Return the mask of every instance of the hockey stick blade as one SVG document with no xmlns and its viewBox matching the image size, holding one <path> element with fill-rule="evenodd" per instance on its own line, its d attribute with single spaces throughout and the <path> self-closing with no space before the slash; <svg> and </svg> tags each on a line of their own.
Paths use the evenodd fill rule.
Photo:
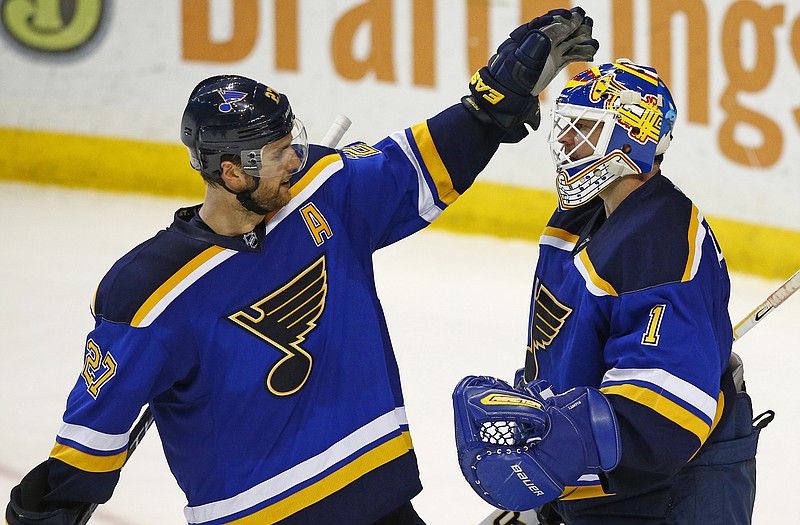
<svg viewBox="0 0 800 525">
<path fill-rule="evenodd" d="M 784 302 L 796 291 L 800 288 L 800 269 L 777 289 L 763 302 L 753 310 L 734 327 L 734 342 L 739 339 L 765 317 Z M 516 512 L 507 511 L 498 509 L 492 512 L 477 525 L 531 525 L 539 523 L 537 515 L 535 510 Z"/>
<path fill-rule="evenodd" d="M 734 341 L 740 338 L 776 308 L 782 304 L 789 297 L 800 288 L 800 270 L 799 270 L 788 279 L 763 302 L 751 312 L 734 327 Z"/>
<path fill-rule="evenodd" d="M 144 437 L 154 420 L 149 406 L 146 406 L 135 425 L 133 427 L 129 436 L 127 454 L 125 460 L 125 464 L 127 462 Z M 77 518 L 75 525 L 85 525 L 89 520 L 99 505 L 94 503 L 86 506 L 82 513 Z"/>
</svg>

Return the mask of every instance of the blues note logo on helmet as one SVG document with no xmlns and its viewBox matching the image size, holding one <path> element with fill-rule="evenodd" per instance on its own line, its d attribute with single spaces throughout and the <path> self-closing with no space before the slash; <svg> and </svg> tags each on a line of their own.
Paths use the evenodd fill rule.
<svg viewBox="0 0 800 525">
<path fill-rule="evenodd" d="M 234 103 L 242 101 L 247 97 L 247 93 L 239 91 L 234 91 L 221 88 L 217 90 L 223 101 L 218 107 L 218 111 L 225 113 L 232 111 L 234 107 Z"/>
<path fill-rule="evenodd" d="M 294 116 L 287 97 L 273 89 L 248 78 L 232 75 L 211 77 L 200 82 L 191 93 L 182 118 L 182 141 L 189 151 L 191 166 L 210 180 L 220 181 L 222 155 L 235 155 L 240 157 L 244 170 L 251 175 L 259 178 L 262 166 L 261 158 L 264 147 L 291 134 L 292 146 L 301 162 L 295 171 L 301 170 L 307 160 L 308 143 L 305 129 L 301 121 Z"/>
<path fill-rule="evenodd" d="M 676 116 L 676 109 L 669 90 L 653 68 L 635 64 L 623 58 L 615 62 L 592 67 L 571 79 L 555 101 L 552 112 L 552 127 L 549 139 L 552 155 L 557 172 L 556 185 L 561 209 L 570 209 L 588 202 L 619 177 L 650 172 L 653 168 L 655 157 L 665 152 L 669 145 Z"/>
</svg>

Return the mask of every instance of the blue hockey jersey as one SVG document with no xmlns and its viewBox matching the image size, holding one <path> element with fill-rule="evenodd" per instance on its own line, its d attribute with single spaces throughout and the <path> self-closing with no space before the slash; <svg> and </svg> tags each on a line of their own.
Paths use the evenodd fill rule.
<svg viewBox="0 0 800 525">
<path fill-rule="evenodd" d="M 721 381 L 731 354 L 732 330 L 728 312 L 730 285 L 725 260 L 707 222 L 693 203 L 660 173 L 629 195 L 607 219 L 600 198 L 575 209 L 555 212 L 539 240 L 540 252 L 533 285 L 525 379 L 548 379 L 559 393 L 580 385 L 599 388 L 611 401 L 621 427 L 622 463 L 608 475 L 608 493 L 632 494 L 659 483 L 685 465 L 709 438 L 731 400 L 721 394 Z M 562 499 L 579 499 L 605 495 L 597 476 L 585 476 L 566 489 Z"/>
<path fill-rule="evenodd" d="M 312 146 L 307 167 L 293 178 L 291 201 L 252 232 L 240 237 L 223 237 L 210 230 L 197 215 L 197 207 L 178 210 L 171 226 L 122 257 L 102 280 L 91 308 L 97 324 L 87 337 L 83 372 L 71 392 L 51 456 L 50 481 L 56 501 L 101 501 L 110 496 L 127 453 L 129 430 L 144 404 L 150 405 L 172 473 L 189 501 L 184 511 L 188 523 L 211 525 L 226 523 L 371 523 L 406 502 L 422 489 L 408 427 L 397 366 L 374 281 L 371 253 L 428 225 L 472 183 L 499 145 L 501 132 L 478 122 L 459 104 L 424 122 L 370 145 L 356 142 L 340 150 Z"/>
</svg>

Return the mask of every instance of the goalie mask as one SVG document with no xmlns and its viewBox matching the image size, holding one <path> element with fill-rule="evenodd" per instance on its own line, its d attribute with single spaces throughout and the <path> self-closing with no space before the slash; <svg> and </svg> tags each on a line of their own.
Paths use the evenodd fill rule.
<svg viewBox="0 0 800 525">
<path fill-rule="evenodd" d="M 574 208 L 588 202 L 619 177 L 650 172 L 653 168 L 655 157 L 665 152 L 669 146 L 677 113 L 671 94 L 654 69 L 621 59 L 613 63 L 605 64 L 590 68 L 571 79 L 555 101 L 552 112 L 552 129 L 548 140 L 557 172 L 556 185 L 561 209 Z"/>
<path fill-rule="evenodd" d="M 213 180 L 221 182 L 221 159 L 223 155 L 235 155 L 240 157 L 245 172 L 255 177 L 270 176 L 261 170 L 267 162 L 267 155 L 262 156 L 264 147 L 292 134 L 292 149 L 300 161 L 294 172 L 300 171 L 305 164 L 308 153 L 308 142 L 304 126 L 294 115 L 286 96 L 267 86 L 245 77 L 231 75 L 211 77 L 198 84 L 190 96 L 182 120 L 182 142 L 188 149 L 192 167 Z"/>
</svg>

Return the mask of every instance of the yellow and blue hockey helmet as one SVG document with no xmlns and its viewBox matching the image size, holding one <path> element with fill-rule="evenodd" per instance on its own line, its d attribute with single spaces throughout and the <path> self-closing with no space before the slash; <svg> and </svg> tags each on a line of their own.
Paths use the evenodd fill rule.
<svg viewBox="0 0 800 525">
<path fill-rule="evenodd" d="M 656 156 L 664 153 L 670 144 L 677 111 L 669 90 L 654 68 L 633 63 L 625 59 L 620 59 L 615 62 L 595 66 L 578 74 L 570 80 L 555 101 L 552 111 L 552 126 L 549 138 L 551 152 L 557 172 L 556 182 L 560 208 L 567 209 L 577 207 L 591 200 L 617 178 L 652 171 Z"/>
</svg>

